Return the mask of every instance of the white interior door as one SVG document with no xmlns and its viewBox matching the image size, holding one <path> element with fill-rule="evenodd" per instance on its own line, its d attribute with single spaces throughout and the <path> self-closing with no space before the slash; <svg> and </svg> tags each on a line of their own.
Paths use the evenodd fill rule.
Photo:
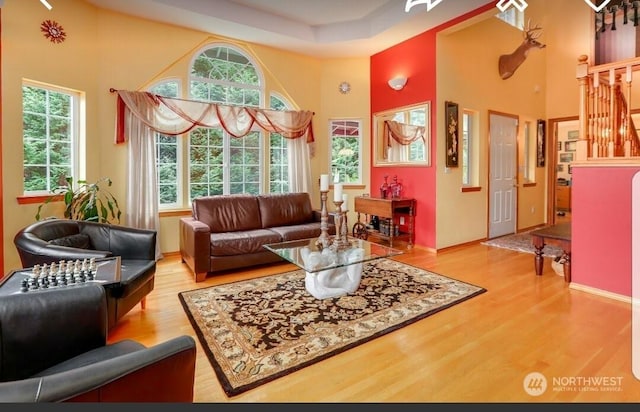
<svg viewBox="0 0 640 412">
<path fill-rule="evenodd" d="M 516 165 L 517 161 L 517 150 L 516 139 L 518 122 L 516 118 L 494 114 L 490 114 L 490 150 L 489 209 L 490 213 L 489 232 L 489 239 L 517 232 L 516 231 L 517 179 Z"/>
</svg>

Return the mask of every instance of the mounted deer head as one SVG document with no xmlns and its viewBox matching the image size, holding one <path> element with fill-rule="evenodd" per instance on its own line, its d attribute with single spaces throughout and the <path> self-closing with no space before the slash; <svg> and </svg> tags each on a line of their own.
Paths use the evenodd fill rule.
<svg viewBox="0 0 640 412">
<path fill-rule="evenodd" d="M 499 73 L 502 79 L 507 79 L 511 77 L 519 66 L 524 62 L 528 54 L 529 50 L 536 48 L 542 49 L 546 47 L 546 45 L 539 42 L 536 40 L 540 37 L 542 28 L 537 25 L 532 28 L 530 19 L 523 31 L 524 39 L 523 43 L 512 53 L 499 56 Z"/>
</svg>

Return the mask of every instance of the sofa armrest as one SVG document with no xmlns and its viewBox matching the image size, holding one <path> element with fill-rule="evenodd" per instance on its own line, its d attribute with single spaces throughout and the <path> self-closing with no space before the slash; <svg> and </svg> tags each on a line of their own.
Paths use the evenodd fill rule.
<svg viewBox="0 0 640 412">
<path fill-rule="evenodd" d="M 193 402 L 193 390 L 195 373 L 196 347 L 195 341 L 191 336 L 183 335 L 154 346 L 59 373 L 12 382 L 0 383 L 0 402 L 48 402 L 71 401 L 96 402 Z"/>
<path fill-rule="evenodd" d="M 105 345 L 107 341 L 107 303 L 105 290 L 101 284 L 88 284 L 80 286 L 34 291 L 3 296 L 0 300 L 0 372 L 0 381 L 23 379 L 82 353 Z"/>
<path fill-rule="evenodd" d="M 205 279 L 207 274 L 210 270 L 211 231 L 208 225 L 191 217 L 184 217 L 179 220 L 180 242 L 180 250 L 182 261 L 185 262 L 194 274 L 197 282 Z"/>
</svg>

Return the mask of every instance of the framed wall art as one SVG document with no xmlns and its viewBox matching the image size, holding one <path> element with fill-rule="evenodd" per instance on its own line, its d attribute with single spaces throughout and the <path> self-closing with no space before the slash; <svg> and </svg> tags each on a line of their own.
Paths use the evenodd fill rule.
<svg viewBox="0 0 640 412">
<path fill-rule="evenodd" d="M 546 149 L 546 144 L 545 140 L 546 134 L 546 120 L 538 120 L 537 123 L 537 167 L 545 167 Z"/>
<path fill-rule="evenodd" d="M 559 156 L 559 161 L 563 163 L 568 163 L 573 161 L 574 159 L 574 154 L 572 153 L 561 153 Z"/>
<path fill-rule="evenodd" d="M 567 132 L 567 139 L 570 140 L 578 140 L 579 136 L 579 131 L 577 130 L 572 130 Z"/>
<path fill-rule="evenodd" d="M 458 167 L 459 151 L 458 139 L 459 133 L 458 108 L 458 104 L 453 102 L 445 101 L 445 114 L 446 136 L 446 167 Z"/>
<path fill-rule="evenodd" d="M 577 141 L 566 141 L 565 144 L 565 151 L 568 152 L 572 152 L 576 151 L 577 143 Z"/>
</svg>

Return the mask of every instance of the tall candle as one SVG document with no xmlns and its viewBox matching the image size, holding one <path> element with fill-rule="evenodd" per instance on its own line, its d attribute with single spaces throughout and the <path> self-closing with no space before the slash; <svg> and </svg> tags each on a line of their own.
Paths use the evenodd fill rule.
<svg viewBox="0 0 640 412">
<path fill-rule="evenodd" d="M 343 194 L 342 197 L 343 202 L 341 206 L 341 209 L 343 212 L 348 210 L 348 205 L 347 207 L 348 201 L 348 196 L 347 194 Z"/>
<path fill-rule="evenodd" d="M 334 202 L 338 202 L 342 201 L 342 197 L 343 185 L 342 183 L 338 183 L 334 184 Z"/>
<path fill-rule="evenodd" d="M 328 191 L 329 189 L 329 175 L 327 174 L 321 174 L 320 177 L 320 190 L 323 191 Z"/>
</svg>

